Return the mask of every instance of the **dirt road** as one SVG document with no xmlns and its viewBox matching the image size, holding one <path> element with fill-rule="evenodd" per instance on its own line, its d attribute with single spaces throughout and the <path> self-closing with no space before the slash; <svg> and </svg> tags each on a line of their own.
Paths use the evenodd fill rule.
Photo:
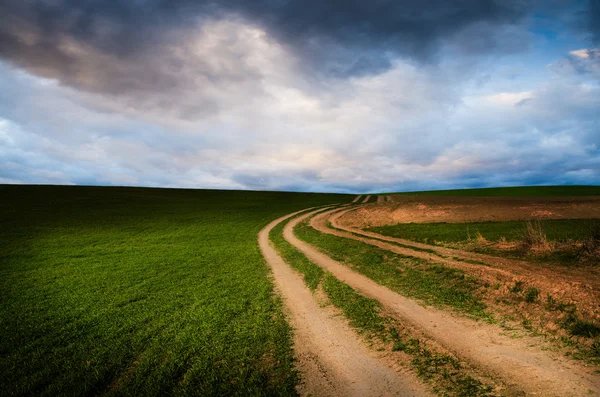
<svg viewBox="0 0 600 397">
<path fill-rule="evenodd" d="M 367 195 L 366 197 L 362 202 L 362 203 L 366 203 L 370 200 L 371 196 L 372 195 Z"/>
<path fill-rule="evenodd" d="M 357 203 L 362 196 L 363 195 L 358 195 L 353 199 L 352 203 Z"/>
<path fill-rule="evenodd" d="M 311 212 L 292 220 L 284 229 L 284 237 L 312 261 L 325 269 L 341 280 L 359 291 L 364 295 L 378 300 L 391 315 L 402 321 L 407 321 L 423 331 L 427 335 L 489 376 L 502 378 L 511 393 L 522 390 L 528 394 L 548 396 L 578 396 L 600 394 L 600 378 L 592 375 L 580 364 L 567 359 L 556 353 L 545 351 L 535 346 L 538 341 L 534 338 L 512 339 L 503 335 L 499 327 L 459 317 L 434 308 L 425 308 L 364 276 L 352 270 L 347 266 L 333 260 L 308 244 L 295 237 L 293 233 L 293 226 L 315 213 Z"/>
<path fill-rule="evenodd" d="M 259 246 L 267 262 L 272 269 L 277 288 L 282 296 L 288 313 L 290 323 L 294 329 L 294 349 L 298 358 L 297 367 L 302 375 L 303 383 L 299 391 L 301 395 L 324 396 L 428 396 L 432 394 L 410 373 L 399 373 L 384 364 L 358 338 L 355 332 L 336 313 L 332 307 L 320 307 L 298 273 L 287 264 L 283 260 L 269 243 L 269 231 L 279 223 L 298 213 L 279 218 L 268 225 L 259 233 Z"/>
</svg>

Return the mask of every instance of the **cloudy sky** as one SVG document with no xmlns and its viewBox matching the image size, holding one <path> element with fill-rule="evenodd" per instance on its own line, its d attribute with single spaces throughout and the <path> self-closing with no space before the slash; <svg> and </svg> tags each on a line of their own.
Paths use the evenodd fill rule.
<svg viewBox="0 0 600 397">
<path fill-rule="evenodd" d="M 0 183 L 31 183 L 357 192 L 492 186 L 553 184 L 600 184 L 600 0 L 546 0 L 253 0 L 4 0 L 0 2 Z"/>
</svg>

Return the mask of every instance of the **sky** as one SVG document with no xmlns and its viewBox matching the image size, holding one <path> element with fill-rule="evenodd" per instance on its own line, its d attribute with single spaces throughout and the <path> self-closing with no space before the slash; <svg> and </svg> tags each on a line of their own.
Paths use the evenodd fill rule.
<svg viewBox="0 0 600 397">
<path fill-rule="evenodd" d="M 104 185 L 364 193 L 497 186 L 580 184 L 600 184 L 600 0 L 372 0 L 368 1 L 336 0 L 4 0 L 0 2 L 0 183 Z"/>
</svg>

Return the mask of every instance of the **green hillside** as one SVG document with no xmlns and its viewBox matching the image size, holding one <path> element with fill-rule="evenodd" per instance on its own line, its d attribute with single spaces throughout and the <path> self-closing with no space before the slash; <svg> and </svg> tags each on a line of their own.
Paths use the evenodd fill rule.
<svg viewBox="0 0 600 397">
<path fill-rule="evenodd" d="M 252 395 L 294 395 L 297 378 L 293 370 L 290 331 L 274 293 L 268 269 L 257 246 L 257 233 L 265 224 L 283 214 L 311 206 L 350 201 L 353 196 L 296 193 L 132 188 L 41 186 L 0 186 L 0 389 L 3 395 Z"/>
</svg>

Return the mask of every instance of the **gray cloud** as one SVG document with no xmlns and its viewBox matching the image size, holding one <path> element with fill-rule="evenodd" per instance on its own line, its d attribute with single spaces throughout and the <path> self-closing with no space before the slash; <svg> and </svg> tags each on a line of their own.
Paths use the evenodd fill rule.
<svg viewBox="0 0 600 397">
<path fill-rule="evenodd" d="M 64 0 L 18 2 L 10 0 L 0 4 L 0 75 L 0 182 L 41 182 L 196 187 L 346 191 L 393 190 L 532 183 L 600 183 L 598 123 L 598 53 L 592 48 L 569 54 L 580 42 L 549 68 L 555 74 L 544 82 L 534 79 L 540 72 L 514 61 L 514 55 L 531 50 L 534 37 L 527 27 L 528 14 L 540 1 L 381 1 L 369 2 L 265 1 L 121 1 L 107 2 Z"/>
<path fill-rule="evenodd" d="M 399 2 L 386 0 L 365 1 L 290 1 L 256 1 L 234 0 L 210 1 L 173 0 L 167 1 L 128 1 L 122 0 L 106 2 L 69 0 L 33 1 L 7 0 L 0 3 L 0 56 L 43 76 L 57 78 L 65 84 L 92 91 L 109 93 L 164 90 L 186 82 L 176 77 L 185 59 L 172 51 L 187 30 L 214 20 L 232 20 L 241 19 L 265 29 L 268 34 L 284 46 L 289 46 L 306 67 L 310 67 L 313 74 L 348 76 L 380 72 L 390 66 L 391 56 L 407 56 L 422 60 L 431 59 L 442 41 L 457 35 L 455 45 L 467 51 L 492 51 L 495 47 L 522 45 L 514 37 L 495 34 L 495 27 L 518 22 L 530 8 L 527 0 L 464 0 L 460 2 L 407 0 Z M 199 68 L 208 79 L 236 79 L 226 71 Z M 93 82 L 83 78 L 91 74 L 97 77 Z M 89 61 L 90 54 L 95 54 L 94 61 Z M 481 37 L 493 37 L 481 42 Z"/>
<path fill-rule="evenodd" d="M 593 37 L 593 41 L 595 45 L 600 45 L 600 2 L 593 0 L 589 0 L 590 7 L 589 12 L 589 24 L 590 24 L 589 28 L 592 33 Z"/>
<path fill-rule="evenodd" d="M 260 189 L 352 191 L 370 191 L 441 188 L 494 185 L 565 183 L 600 183 L 600 143 L 597 132 L 600 91 L 572 76 L 560 75 L 528 92 L 475 93 L 469 98 L 443 76 L 402 62 L 381 74 L 330 85 L 330 99 L 315 98 L 289 87 L 274 87 L 275 101 L 269 96 L 258 97 L 251 110 L 236 107 L 218 123 L 219 133 L 213 134 L 203 121 L 196 131 L 177 129 L 178 119 L 167 119 L 164 126 L 157 125 L 154 118 L 138 119 L 137 114 L 101 113 L 87 107 L 84 95 L 4 66 L 0 101 L 0 182 L 38 182 Z"/>
</svg>

